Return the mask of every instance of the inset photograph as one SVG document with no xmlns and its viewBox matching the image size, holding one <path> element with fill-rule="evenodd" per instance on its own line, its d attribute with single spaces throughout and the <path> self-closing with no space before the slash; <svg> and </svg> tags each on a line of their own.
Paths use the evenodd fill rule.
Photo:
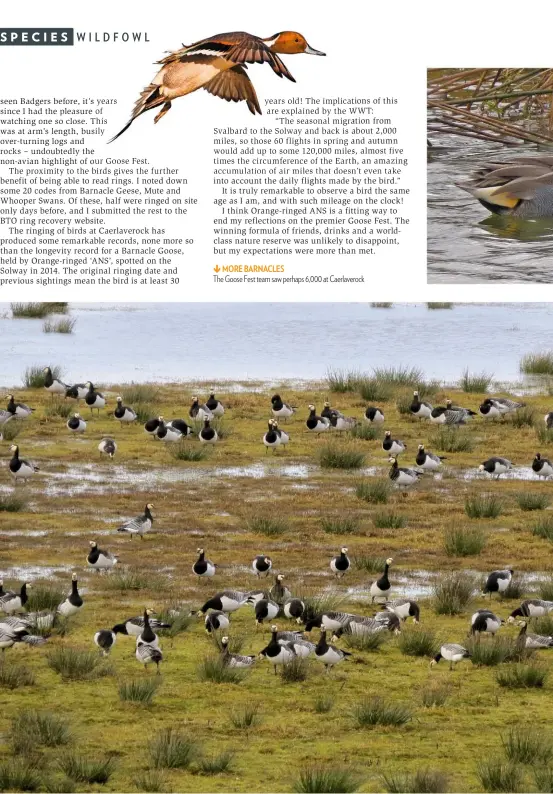
<svg viewBox="0 0 553 794">
<path fill-rule="evenodd" d="M 532 69 L 474 68 L 470 69 L 429 69 L 427 82 L 428 210 L 428 283 L 457 283 L 518 282 L 553 283 L 553 69 Z"/>
</svg>

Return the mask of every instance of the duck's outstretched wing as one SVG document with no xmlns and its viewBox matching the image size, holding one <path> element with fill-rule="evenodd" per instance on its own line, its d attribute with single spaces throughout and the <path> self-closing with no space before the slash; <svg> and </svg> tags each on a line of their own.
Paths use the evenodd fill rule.
<svg viewBox="0 0 553 794">
<path fill-rule="evenodd" d="M 261 111 L 255 89 L 247 74 L 244 67 L 237 65 L 231 69 L 221 72 L 202 87 L 212 95 L 232 102 L 246 101 L 249 109 L 252 114 L 261 113 Z"/>
</svg>

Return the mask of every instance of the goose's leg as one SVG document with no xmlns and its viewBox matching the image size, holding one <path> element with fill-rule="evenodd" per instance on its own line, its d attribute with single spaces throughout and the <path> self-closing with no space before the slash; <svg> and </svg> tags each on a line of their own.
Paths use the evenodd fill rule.
<svg viewBox="0 0 553 794">
<path fill-rule="evenodd" d="M 155 117 L 154 119 L 154 123 L 157 123 L 171 108 L 171 101 L 166 101 L 161 110 Z"/>
</svg>

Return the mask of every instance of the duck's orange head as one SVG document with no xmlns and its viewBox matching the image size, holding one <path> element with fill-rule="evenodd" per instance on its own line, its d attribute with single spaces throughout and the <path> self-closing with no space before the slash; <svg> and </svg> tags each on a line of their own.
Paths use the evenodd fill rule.
<svg viewBox="0 0 553 794">
<path fill-rule="evenodd" d="M 270 38 L 264 40 L 273 52 L 281 54 L 297 54 L 302 53 L 323 56 L 326 54 L 314 49 L 310 46 L 303 35 L 297 32 L 291 31 L 283 31 Z"/>
</svg>

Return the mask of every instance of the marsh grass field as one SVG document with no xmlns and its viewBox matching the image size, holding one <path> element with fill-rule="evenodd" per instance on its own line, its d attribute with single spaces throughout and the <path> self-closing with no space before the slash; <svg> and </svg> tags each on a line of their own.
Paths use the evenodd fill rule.
<svg viewBox="0 0 553 794">
<path fill-rule="evenodd" d="M 445 661 L 431 670 L 428 662 L 443 641 L 466 644 L 471 612 L 490 602 L 480 594 L 486 572 L 512 566 L 518 590 L 492 606 L 503 619 L 527 596 L 553 596 L 553 483 L 539 481 L 530 468 L 535 452 L 553 456 L 553 436 L 544 432 L 543 415 L 553 408 L 553 398 L 544 393 L 525 396 L 527 420 L 486 421 L 478 416 L 463 428 L 444 432 L 405 413 L 413 385 L 389 383 L 380 405 L 387 420 L 369 433 L 310 435 L 305 426 L 309 402 L 321 410 L 324 401 L 361 421 L 367 403 L 357 391 L 332 392 L 323 380 L 297 391 L 289 384 L 226 391 L 220 382 L 215 393 L 225 406 L 222 441 L 204 455 L 174 454 L 170 445 L 151 439 L 140 425 L 121 427 L 111 414 L 119 393 L 127 404 L 142 402 L 146 414 L 186 418 L 193 394 L 207 395 L 208 383 L 97 386 L 108 399 L 98 418 L 82 402 L 78 409 L 89 425 L 78 438 L 67 431 L 64 405 L 41 389 L 15 389 L 16 399 L 36 409 L 31 418 L 7 423 L 22 454 L 41 468 L 30 484 L 13 486 L 8 469 L 11 440 L 0 441 L 0 566 L 6 590 L 28 579 L 36 591 L 70 591 L 71 571 L 77 571 L 85 607 L 41 647 L 13 646 L 0 659 L 0 790 L 235 792 L 314 791 L 551 791 L 553 755 L 540 748 L 513 762 L 507 734 L 516 725 L 537 731 L 542 744 L 552 743 L 553 650 L 508 662 L 509 653 L 479 654 L 480 666 L 466 659 L 451 673 Z M 373 615 L 368 588 L 390 555 L 393 597 L 408 595 L 421 605 L 421 626 L 405 623 L 400 638 L 390 634 L 370 648 L 341 646 L 353 654 L 327 677 L 321 664 L 310 658 L 294 680 L 284 680 L 263 660 L 231 683 L 205 671 L 218 649 L 196 616 L 159 635 L 164 658 L 159 679 L 136 662 L 134 638 L 121 635 L 106 662 L 80 658 L 85 670 L 73 678 L 58 673 L 65 648 L 97 654 L 92 635 L 150 607 L 162 615 L 176 605 L 195 611 L 212 595 L 227 588 L 249 590 L 260 586 L 250 567 L 253 556 L 267 553 L 292 594 L 322 598 L 326 607 Z M 399 465 L 413 467 L 418 443 L 447 458 L 439 475 L 425 474 L 407 496 L 390 486 L 388 456 L 380 449 L 385 428 L 408 445 Z M 288 447 L 267 455 L 261 440 L 270 416 L 270 396 L 276 391 L 299 410 L 283 427 L 292 437 Z M 269 625 L 257 632 L 251 607 L 233 613 L 229 633 L 241 653 L 255 654 L 269 641 Z M 445 614 L 433 591 L 457 572 L 473 597 L 454 614 Z M 142 512 L 147 501 L 154 503 L 154 529 L 142 540 L 114 531 L 121 522 Z M 447 399 L 477 411 L 485 395 L 433 385 L 424 397 L 439 405 Z M 116 570 L 102 574 L 86 569 L 89 540 L 121 557 Z M 477 472 L 478 465 L 493 454 L 508 457 L 515 466 L 508 476 L 494 482 Z M 218 566 L 215 578 L 197 581 L 191 570 L 199 546 Z M 335 580 L 328 564 L 345 544 L 355 565 L 342 580 Z M 96 446 L 106 434 L 116 439 L 119 448 L 113 461 L 101 458 Z M 520 629 L 507 625 L 498 636 L 515 638 Z M 294 623 L 278 617 L 279 629 L 297 629 Z M 358 468 L 320 465 L 329 458 Z M 186 449 L 200 449 L 197 438 L 181 442 Z M 64 719 L 62 728 L 49 725 L 53 717 Z M 22 714 L 32 730 L 21 729 Z M 495 642 L 483 636 L 481 646 Z"/>
</svg>

